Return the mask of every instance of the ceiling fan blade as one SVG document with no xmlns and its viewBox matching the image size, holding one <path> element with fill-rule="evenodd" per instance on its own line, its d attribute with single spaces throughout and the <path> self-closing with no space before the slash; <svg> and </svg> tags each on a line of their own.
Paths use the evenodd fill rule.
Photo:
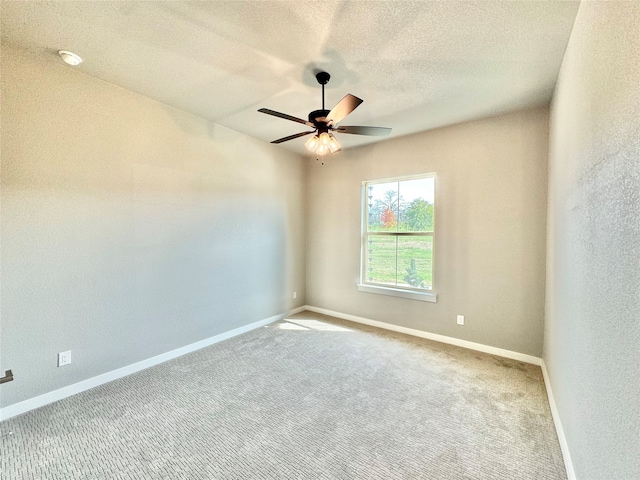
<svg viewBox="0 0 640 480">
<path fill-rule="evenodd" d="M 359 106 L 363 101 L 363 100 L 350 94 L 348 94 L 340 100 L 329 113 L 326 118 L 330 120 L 332 125 L 335 125 L 343 119 Z"/>
<path fill-rule="evenodd" d="M 336 132 L 342 133 L 363 135 L 378 136 L 386 136 L 390 134 L 392 130 L 391 128 L 383 127 L 359 126 L 340 126 L 335 129 Z"/>
<path fill-rule="evenodd" d="M 315 128 L 314 124 L 308 121 L 292 116 L 272 110 L 264 108 L 262 108 L 257 111 L 259 112 L 271 115 L 292 121 L 304 124 L 310 127 Z"/>
<path fill-rule="evenodd" d="M 297 138 L 310 134 L 315 133 L 315 129 L 314 131 L 308 132 L 303 132 L 289 136 L 278 139 L 271 142 L 269 143 L 277 144 L 281 143 Z"/>
</svg>

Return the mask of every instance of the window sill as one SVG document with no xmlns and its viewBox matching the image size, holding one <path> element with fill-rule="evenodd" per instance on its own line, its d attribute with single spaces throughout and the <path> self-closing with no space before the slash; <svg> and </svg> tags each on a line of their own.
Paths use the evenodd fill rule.
<svg viewBox="0 0 640 480">
<path fill-rule="evenodd" d="M 357 286 L 359 291 L 369 293 L 393 296 L 403 298 L 434 303 L 437 303 L 437 295 L 429 292 L 418 292 L 405 290 L 394 288 L 369 285 L 359 283 Z"/>
</svg>

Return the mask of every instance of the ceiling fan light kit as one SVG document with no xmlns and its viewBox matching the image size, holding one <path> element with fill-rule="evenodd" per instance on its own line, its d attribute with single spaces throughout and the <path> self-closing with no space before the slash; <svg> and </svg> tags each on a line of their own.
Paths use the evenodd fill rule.
<svg viewBox="0 0 640 480">
<path fill-rule="evenodd" d="M 314 130 L 303 132 L 275 140 L 270 143 L 277 144 L 307 135 L 313 134 L 315 135 L 305 142 L 305 148 L 318 156 L 323 156 L 329 153 L 334 153 L 341 149 L 340 144 L 331 132 L 365 135 L 386 136 L 390 134 L 392 128 L 380 127 L 356 126 L 337 126 L 337 124 L 359 106 L 364 101 L 348 93 L 332 110 L 325 110 L 324 85 L 328 83 L 330 76 L 328 72 L 320 72 L 316 74 L 317 81 L 322 87 L 322 109 L 309 112 L 308 121 L 269 109 L 262 108 L 257 111 L 306 125 Z"/>
<path fill-rule="evenodd" d="M 334 153 L 338 151 L 341 147 L 338 141 L 333 135 L 326 132 L 324 132 L 319 135 L 315 135 L 306 142 L 305 146 L 309 151 L 318 155 L 324 155 L 328 152 Z"/>
</svg>

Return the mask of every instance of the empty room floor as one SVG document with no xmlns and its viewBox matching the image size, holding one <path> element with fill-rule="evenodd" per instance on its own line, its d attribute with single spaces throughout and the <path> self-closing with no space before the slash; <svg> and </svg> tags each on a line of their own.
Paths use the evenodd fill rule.
<svg viewBox="0 0 640 480">
<path fill-rule="evenodd" d="M 184 479 L 281 479 L 286 478 L 319 479 L 373 478 L 386 479 L 566 479 L 566 475 L 541 373 L 537 366 L 453 346 L 368 327 L 309 312 L 302 313 L 2 422 L 0 443 L 3 477 L 9 479 Z"/>
</svg>

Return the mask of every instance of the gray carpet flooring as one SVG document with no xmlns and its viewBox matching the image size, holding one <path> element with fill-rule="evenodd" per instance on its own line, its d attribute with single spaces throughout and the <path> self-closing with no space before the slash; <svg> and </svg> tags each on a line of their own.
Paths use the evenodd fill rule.
<svg viewBox="0 0 640 480">
<path fill-rule="evenodd" d="M 1 425 L 2 479 L 518 479 L 566 479 L 566 475 L 539 367 L 486 354 L 357 325 L 305 311 L 286 320 L 253 331 L 8 420 Z"/>
</svg>

